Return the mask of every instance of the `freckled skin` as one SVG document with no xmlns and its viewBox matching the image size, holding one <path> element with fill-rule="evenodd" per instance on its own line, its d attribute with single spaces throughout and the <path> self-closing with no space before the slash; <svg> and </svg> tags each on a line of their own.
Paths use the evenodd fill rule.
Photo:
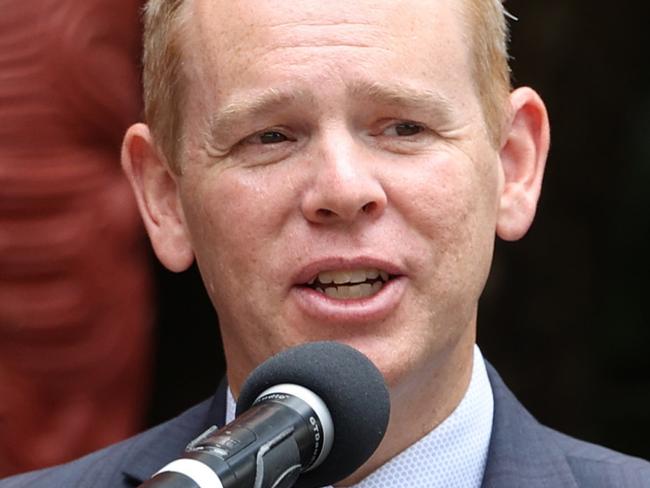
<svg viewBox="0 0 650 488">
<path fill-rule="evenodd" d="M 371 460 L 345 483 L 357 481 L 426 433 L 452 412 L 464 394 L 471 370 L 478 300 L 489 271 L 495 233 L 500 225 L 509 239 L 522 235 L 532 219 L 542 174 L 532 179 L 531 209 L 504 220 L 504 189 L 520 187 L 507 184 L 508 176 L 523 174 L 502 163 L 503 154 L 536 154 L 532 151 L 498 150 L 491 145 L 473 83 L 465 24 L 455 1 L 341 1 L 315 2 L 194 0 L 191 27 L 187 33 L 185 66 L 189 97 L 184 116 L 182 174 L 172 176 L 173 201 L 179 203 L 178 218 L 154 218 L 147 224 L 159 257 L 172 270 L 189 265 L 184 248 L 191 248 L 219 316 L 228 367 L 228 380 L 235 394 L 250 371 L 267 357 L 287 347 L 308 341 L 339 340 L 360 349 L 377 364 L 391 387 L 392 412 L 387 437 Z M 399 268 L 404 291 L 395 306 L 377 320 L 349 320 L 339 324 L 309 315 L 298 299 L 296 273 L 320 259 L 333 256 L 342 258 L 375 257 Z M 269 92 L 291 95 L 287 101 L 249 116 L 234 117 L 225 128 L 209 125 L 227 108 Z M 425 103 L 400 105 L 353 93 L 352 86 L 406 86 L 415 93 L 433 94 Z M 524 146 L 530 139 L 522 129 L 517 140 Z M 181 235 L 171 246 L 162 236 Z"/>
</svg>

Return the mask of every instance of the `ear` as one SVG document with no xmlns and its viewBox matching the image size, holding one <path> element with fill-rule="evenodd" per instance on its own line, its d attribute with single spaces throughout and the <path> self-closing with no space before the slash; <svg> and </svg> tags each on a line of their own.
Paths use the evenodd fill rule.
<svg viewBox="0 0 650 488">
<path fill-rule="evenodd" d="M 192 263 L 194 258 L 191 244 L 178 194 L 177 183 L 178 176 L 172 173 L 165 159 L 156 148 L 149 128 L 143 124 L 135 124 L 128 129 L 122 147 L 122 166 L 133 188 L 139 209 L 157 257 L 169 269 L 176 272 L 185 271 Z"/>
<path fill-rule="evenodd" d="M 510 96 L 511 111 L 509 121 L 504 132 L 504 140 L 500 153 L 500 157 L 504 179 L 504 184 L 501 196 L 496 231 L 498 236 L 505 240 L 512 241 L 523 237 L 531 225 L 534 218 L 540 193 L 544 170 L 550 142 L 550 130 L 547 112 L 544 103 L 536 92 L 529 88 L 521 88 L 514 91 Z"/>
</svg>

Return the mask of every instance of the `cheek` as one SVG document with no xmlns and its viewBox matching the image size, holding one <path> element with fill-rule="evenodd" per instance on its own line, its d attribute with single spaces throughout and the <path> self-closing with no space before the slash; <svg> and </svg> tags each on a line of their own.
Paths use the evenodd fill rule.
<svg viewBox="0 0 650 488">
<path fill-rule="evenodd" d="M 430 269 L 431 276 L 453 288 L 475 286 L 477 270 L 486 273 L 491 257 L 496 218 L 496 172 L 489 170 L 490 166 L 480 167 L 467 157 L 450 154 L 441 156 L 416 174 L 420 177 L 410 177 L 417 172 L 409 172 L 409 182 L 401 182 L 409 189 L 407 198 L 403 198 L 396 204 L 407 223 L 415 230 L 416 242 L 419 252 L 414 254 L 423 260 L 416 265 Z"/>
<path fill-rule="evenodd" d="M 273 274 L 268 264 L 274 262 L 268 257 L 277 254 L 277 247 L 286 228 L 285 223 L 291 212 L 292 196 L 278 178 L 264 172 L 233 169 L 203 175 L 188 182 L 191 193 L 185 196 L 184 201 L 188 203 L 184 208 L 198 265 L 209 289 L 218 296 L 214 299 L 227 304 L 231 298 L 236 298 L 235 302 L 242 302 L 241 295 L 255 295 L 256 283 L 269 280 L 257 280 L 256 275 Z"/>
<path fill-rule="evenodd" d="M 399 207 L 407 214 L 407 220 L 411 221 L 423 238 L 441 244 L 448 239 L 455 241 L 469 237 L 461 234 L 469 229 L 472 217 L 480 212 L 482 187 L 477 180 L 476 175 L 467 164 L 462 164 L 448 157 L 443 157 L 421 171 L 409 173 L 408 178 L 402 185 L 409 189 L 399 203 Z"/>
</svg>

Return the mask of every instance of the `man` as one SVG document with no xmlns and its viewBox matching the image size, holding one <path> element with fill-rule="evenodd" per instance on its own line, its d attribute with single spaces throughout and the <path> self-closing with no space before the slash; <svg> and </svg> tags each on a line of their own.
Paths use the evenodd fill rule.
<svg viewBox="0 0 650 488">
<path fill-rule="evenodd" d="M 475 349 L 477 305 L 491 263 L 494 235 L 513 241 L 524 235 L 533 220 L 549 142 L 549 128 L 544 104 L 534 90 L 523 88 L 510 92 L 503 7 L 495 0 L 467 0 L 320 2 L 181 0 L 149 2 L 145 48 L 145 94 L 148 125 L 133 125 L 125 137 L 123 165 L 132 182 L 146 226 L 159 259 L 171 270 L 182 271 L 196 259 L 220 320 L 226 358 L 228 385 L 234 399 L 249 372 L 270 355 L 290 346 L 313 340 L 338 340 L 365 352 L 384 374 L 391 393 L 391 416 L 386 437 L 369 461 L 339 486 L 549 487 L 650 486 L 650 464 L 556 434 L 538 424 L 520 406 Z M 165 425 L 63 468 L 27 475 L 0 486 L 136 486 L 182 452 L 183 446 L 217 418 L 228 416 L 224 393 Z"/>
</svg>

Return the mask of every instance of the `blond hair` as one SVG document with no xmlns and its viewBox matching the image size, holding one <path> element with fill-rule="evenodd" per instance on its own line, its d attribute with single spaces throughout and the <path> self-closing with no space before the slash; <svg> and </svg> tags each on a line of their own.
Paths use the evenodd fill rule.
<svg viewBox="0 0 650 488">
<path fill-rule="evenodd" d="M 188 16 L 187 0 L 149 0 L 145 6 L 144 15 L 143 91 L 145 120 L 150 128 L 157 146 L 167 160 L 171 168 L 178 171 L 181 167 L 178 163 L 180 152 L 181 131 L 183 123 L 182 115 L 186 97 L 186 81 L 183 76 L 183 49 L 184 31 Z"/>
<path fill-rule="evenodd" d="M 509 113 L 508 98 L 512 88 L 508 49 L 509 37 L 508 14 L 504 8 L 502 0 L 465 0 L 468 26 L 470 33 L 473 78 L 481 104 L 488 133 L 493 145 L 498 148 L 501 142 L 503 127 L 506 117 Z"/>
<path fill-rule="evenodd" d="M 143 78 L 145 117 L 158 147 L 173 170 L 181 170 L 178 161 L 180 154 L 183 107 L 186 99 L 186 81 L 183 77 L 183 38 L 189 15 L 187 5 L 190 0 L 147 0 L 144 17 L 144 65 Z M 473 77 L 481 104 L 488 134 L 493 145 L 497 147 L 500 143 L 502 129 L 507 111 L 507 101 L 511 88 L 508 49 L 509 34 L 506 13 L 500 0 L 464 0 L 471 45 Z"/>
</svg>

